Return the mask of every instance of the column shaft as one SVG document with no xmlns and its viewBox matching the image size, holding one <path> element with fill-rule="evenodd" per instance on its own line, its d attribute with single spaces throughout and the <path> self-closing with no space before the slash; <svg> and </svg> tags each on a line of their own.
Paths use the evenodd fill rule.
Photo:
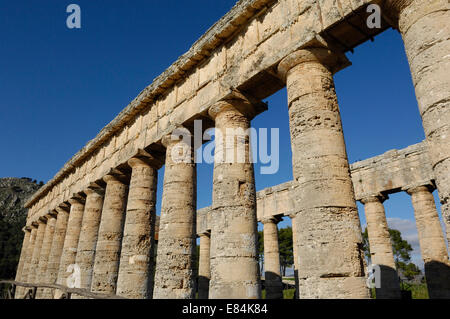
<svg viewBox="0 0 450 319">
<path fill-rule="evenodd" d="M 84 199 L 70 199 L 70 214 L 69 216 L 62 254 L 59 267 L 57 282 L 58 285 L 68 286 L 67 280 L 71 273 L 77 271 L 74 267 L 77 252 L 78 242 L 80 235 L 84 210 Z M 78 287 L 69 287 L 72 288 L 80 288 Z"/>
<path fill-rule="evenodd" d="M 404 42 L 414 84 L 415 90 L 429 151 L 429 157 L 431 161 L 442 206 L 442 212 L 447 231 L 447 238 L 450 242 L 450 59 L 449 55 L 450 49 L 450 7 L 448 0 L 411 0 L 407 1 L 395 0 L 386 0 L 388 12 L 398 13 L 395 17 Z"/>
<path fill-rule="evenodd" d="M 429 295 L 430 298 L 450 298 L 450 264 L 448 260 L 447 248 L 445 242 L 438 214 L 436 208 L 433 195 L 427 186 L 415 187 L 407 191 L 411 195 L 419 238 L 419 242 L 422 256 L 425 264 L 425 273 Z"/>
<path fill-rule="evenodd" d="M 299 265 L 298 259 L 297 246 L 298 248 L 297 239 L 297 232 L 298 234 L 297 228 L 297 224 L 295 221 L 295 214 L 291 214 L 293 215 L 290 215 L 292 226 L 292 230 L 293 250 L 294 270 L 295 289 L 295 294 L 294 299 L 298 299 L 299 297 L 299 286 L 298 267 L 298 263 Z"/>
<path fill-rule="evenodd" d="M 23 281 L 24 266 L 26 262 L 28 249 L 28 246 L 30 242 L 31 232 L 31 228 L 27 227 L 23 228 L 24 234 L 24 238 L 21 251 L 19 263 L 16 273 L 16 275 L 15 280 L 19 282 Z M 16 299 L 20 298 L 23 292 L 23 291 L 22 287 L 16 287 L 16 290 L 14 298 Z"/>
<path fill-rule="evenodd" d="M 257 246 L 256 196 L 253 164 L 250 159 L 249 138 L 247 130 L 250 126 L 250 121 L 245 114 L 237 109 L 247 109 L 253 107 L 238 100 L 220 101 L 209 110 L 210 116 L 215 119 L 216 132 L 213 183 L 213 195 L 211 215 L 211 276 L 209 294 L 210 299 L 225 299 L 229 298 L 244 299 L 261 299 L 261 291 Z"/>
<path fill-rule="evenodd" d="M 104 198 L 104 190 L 97 188 L 89 188 L 83 192 L 87 194 L 80 235 L 78 242 L 77 253 L 75 263 L 80 267 L 80 288 L 89 290 L 91 286 L 95 257 L 95 252 L 97 244 L 99 226 L 102 214 L 102 210 Z M 73 295 L 72 298 L 77 299 L 83 299 L 81 296 Z"/>
<path fill-rule="evenodd" d="M 116 177 L 112 175 L 108 175 L 103 178 L 107 184 L 102 214 L 98 234 L 98 239 L 96 249 L 95 258 L 91 288 L 92 292 L 107 294 L 115 294 L 119 267 L 121 243 L 122 239 L 128 187 L 121 178 Z"/>
<path fill-rule="evenodd" d="M 46 226 L 46 218 L 43 218 L 38 220 L 38 228 L 32 257 L 30 266 L 29 273 L 27 280 L 30 283 L 36 283 L 41 280 L 40 279 L 37 272 L 38 270 L 40 254 L 44 237 Z"/>
<path fill-rule="evenodd" d="M 56 222 L 56 215 L 50 213 L 47 217 L 47 225 L 45 231 L 44 237 L 40 254 L 39 264 L 37 273 L 39 274 L 39 278 L 38 283 L 48 283 L 46 274 L 48 262 L 54 234 Z M 41 299 L 44 295 L 44 288 L 39 288 L 36 294 L 36 298 Z"/>
<path fill-rule="evenodd" d="M 283 299 L 283 290 L 281 272 L 279 248 L 278 234 L 277 221 L 270 219 L 263 221 L 264 226 L 263 230 L 264 236 L 264 255 L 265 275 L 265 279 L 266 299 Z"/>
<path fill-rule="evenodd" d="M 128 162 L 132 168 L 132 172 L 129 191 L 126 216 L 117 284 L 117 295 L 134 299 L 148 299 L 152 297 L 153 281 L 152 272 L 155 228 L 156 210 L 157 170 L 151 167 L 145 159 L 134 158 Z"/>
<path fill-rule="evenodd" d="M 55 212 L 57 213 L 56 221 L 50 253 L 48 258 L 46 274 L 46 282 L 51 284 L 55 284 L 57 280 L 60 261 L 64 244 L 65 237 L 69 216 L 69 211 L 67 206 L 56 208 Z M 53 299 L 53 293 L 52 289 L 44 289 L 43 296 L 44 299 Z"/>
<path fill-rule="evenodd" d="M 199 259 L 198 282 L 198 299 L 208 299 L 209 295 L 209 285 L 211 273 L 210 266 L 210 234 L 200 234 L 200 254 Z"/>
<path fill-rule="evenodd" d="M 185 138 L 190 141 L 184 141 L 171 140 L 171 136 L 166 136 L 162 142 L 166 147 L 166 158 L 162 204 L 159 231 L 159 235 L 155 276 L 155 284 L 153 298 L 158 299 L 195 299 L 195 284 L 193 270 L 196 230 L 196 166 L 193 160 L 193 152 L 190 136 Z"/>
<path fill-rule="evenodd" d="M 379 266 L 381 283 L 379 288 L 376 289 L 376 299 L 392 299 L 401 297 L 400 289 L 391 240 L 383 204 L 381 200 L 378 196 L 372 196 L 362 200 L 364 207 L 366 218 L 371 258 L 371 264 Z"/>
<path fill-rule="evenodd" d="M 332 73 L 345 58 L 322 48 L 312 48 L 298 51 L 285 58 L 279 65 L 279 71 L 287 78 L 293 169 L 294 178 L 298 185 L 296 194 L 297 224 L 297 238 L 299 265 L 299 289 L 301 298 L 368 298 L 368 292 L 365 281 L 361 228 L 353 190 L 339 110 Z"/>
</svg>

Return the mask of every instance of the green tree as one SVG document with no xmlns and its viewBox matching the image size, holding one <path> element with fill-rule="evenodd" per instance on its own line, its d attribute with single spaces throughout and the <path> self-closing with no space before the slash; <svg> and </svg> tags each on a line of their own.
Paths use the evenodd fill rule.
<svg viewBox="0 0 450 319">
<path fill-rule="evenodd" d="M 279 229 L 278 233 L 279 237 L 280 260 L 282 271 L 282 275 L 285 276 L 286 270 L 287 267 L 291 267 L 294 263 L 293 252 L 292 227 L 287 227 L 285 228 Z"/>
<path fill-rule="evenodd" d="M 394 258 L 397 270 L 401 270 L 404 276 L 410 280 L 414 278 L 417 275 L 421 273 L 420 269 L 413 263 L 411 261 L 411 253 L 413 250 L 412 246 L 408 242 L 408 241 L 403 239 L 400 231 L 393 229 L 389 229 Z M 370 261 L 370 250 L 368 238 L 368 231 L 366 226 L 366 230 L 362 233 L 363 239 L 363 247 L 365 254 L 366 258 Z"/>
</svg>

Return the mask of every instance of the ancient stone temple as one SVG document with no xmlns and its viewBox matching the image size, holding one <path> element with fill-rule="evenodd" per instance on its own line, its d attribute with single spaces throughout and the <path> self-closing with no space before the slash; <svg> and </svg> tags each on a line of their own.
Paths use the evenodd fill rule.
<svg viewBox="0 0 450 319">
<path fill-rule="evenodd" d="M 413 203 L 430 297 L 450 298 L 450 267 L 445 239 L 450 237 L 450 7 L 448 0 L 241 0 L 182 56 L 138 95 L 122 112 L 82 149 L 42 188 L 25 205 L 29 209 L 23 246 L 16 278 L 20 282 L 66 285 L 75 267 L 81 276 L 77 287 L 96 293 L 131 298 L 195 298 L 197 290 L 199 298 L 261 298 L 261 275 L 265 280 L 267 298 L 282 298 L 277 224 L 283 216 L 292 219 L 297 298 L 368 298 L 367 277 L 356 200 L 364 204 L 373 264 L 378 264 L 381 274 L 381 287 L 376 289 L 378 298 L 400 298 L 400 292 L 383 204 L 393 192 L 408 192 Z M 391 27 L 401 32 L 408 58 L 426 138 L 424 142 L 349 165 L 339 108 L 333 77 L 335 73 L 352 65 L 344 53 Z M 247 130 L 252 120 L 268 108 L 261 100 L 287 87 L 294 178 L 291 182 L 256 192 L 253 163 L 249 159 L 249 137 L 216 139 L 212 206 L 197 210 L 197 178 L 192 139 L 195 120 L 202 120 L 204 130 L 215 127 L 224 131 L 228 128 Z M 265 274 L 260 274 L 257 257 L 257 222 L 264 224 Z M 156 224 L 156 183 L 163 183 L 162 206 L 158 228 Z M 379 26 L 368 25 L 371 3 L 381 8 Z M 442 230 L 432 193 L 437 188 L 447 233 Z M 58 298 L 58 291 L 46 288 L 38 291 L 37 298 Z M 198 236 L 200 240 L 200 261 L 197 277 L 193 260 Z M 225 163 L 219 159 L 234 154 L 237 149 L 244 150 L 243 158 Z M 164 166 L 164 180 L 157 180 L 157 170 Z M 229 141 L 225 147 L 219 147 L 223 140 Z M 25 292 L 17 289 L 16 297 Z"/>
</svg>

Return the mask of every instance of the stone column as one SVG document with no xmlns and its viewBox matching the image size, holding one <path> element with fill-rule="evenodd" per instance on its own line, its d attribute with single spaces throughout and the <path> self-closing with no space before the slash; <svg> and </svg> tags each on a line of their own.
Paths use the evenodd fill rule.
<svg viewBox="0 0 450 319">
<path fill-rule="evenodd" d="M 125 176 L 113 174 L 108 174 L 102 179 L 107 183 L 102 214 L 99 229 L 91 287 L 91 291 L 96 293 L 111 294 L 115 294 L 119 267 L 121 246 L 128 189 Z"/>
<path fill-rule="evenodd" d="M 41 216 L 37 222 L 38 226 L 35 243 L 34 247 L 30 266 L 29 273 L 27 280 L 30 283 L 36 283 L 41 280 L 38 276 L 37 270 L 38 272 L 40 254 L 44 237 L 46 226 L 47 219 Z"/>
<path fill-rule="evenodd" d="M 69 200 L 70 205 L 70 213 L 68 221 L 66 234 L 59 267 L 57 282 L 58 285 L 67 286 L 67 279 L 74 271 L 76 274 L 76 270 L 73 265 L 75 264 L 78 244 L 81 229 L 85 203 L 84 198 L 78 195 Z M 79 287 L 70 287 L 74 289 Z M 59 299 L 60 295 L 59 293 L 57 297 Z"/>
<path fill-rule="evenodd" d="M 334 86 L 333 75 L 341 66 L 349 64 L 344 55 L 336 54 L 325 48 L 309 48 L 297 51 L 286 57 L 279 65 L 280 74 L 287 82 L 294 180 L 299 184 L 295 195 L 297 215 L 295 219 L 297 230 L 297 240 L 299 264 L 299 284 L 300 298 L 368 298 L 368 290 L 365 283 L 364 260 L 361 230 L 350 173 L 337 99 Z"/>
<path fill-rule="evenodd" d="M 46 274 L 48 262 L 54 234 L 56 222 L 56 214 L 52 212 L 48 212 L 50 213 L 46 215 L 47 221 L 47 225 L 46 227 L 39 259 L 39 264 L 37 273 L 39 278 L 38 283 L 48 283 Z M 43 298 L 44 294 L 44 288 L 39 288 L 36 293 L 36 298 L 39 299 Z"/>
<path fill-rule="evenodd" d="M 249 138 L 245 131 L 250 128 L 250 121 L 244 111 L 253 107 L 239 100 L 228 100 L 219 102 L 209 109 L 209 114 L 215 121 L 216 132 L 215 145 L 215 157 L 213 183 L 213 196 L 211 214 L 212 227 L 211 234 L 211 276 L 209 294 L 210 299 L 261 299 L 261 293 L 257 246 L 256 194 L 255 190 L 254 169 L 250 159 Z"/>
<path fill-rule="evenodd" d="M 156 215 L 157 170 L 151 166 L 149 159 L 136 157 L 127 162 L 132 168 L 132 172 L 129 191 L 128 200 L 122 245 L 119 271 L 117 283 L 117 295 L 133 299 L 148 299 L 152 297 L 153 283 L 153 279 L 152 275 L 153 271 L 151 267 L 154 248 L 155 223 Z"/>
<path fill-rule="evenodd" d="M 171 135 L 163 137 L 163 144 L 166 148 L 166 158 L 162 204 L 160 220 L 158 246 L 156 262 L 155 283 L 153 298 L 158 299 L 195 299 L 195 285 L 193 269 L 196 232 L 196 165 L 193 160 L 194 153 L 190 133 L 185 132 L 188 136 L 184 136 L 183 140 L 173 139 Z M 174 132 L 173 137 L 179 137 Z"/>
<path fill-rule="evenodd" d="M 419 242 L 422 256 L 425 266 L 425 273 L 429 295 L 430 298 L 450 298 L 450 264 L 448 260 L 447 248 L 445 242 L 439 218 L 432 193 L 429 187 L 425 186 L 420 186 L 406 190 L 411 195 L 419 238 Z"/>
<path fill-rule="evenodd" d="M 104 189 L 97 187 L 90 187 L 84 191 L 86 195 L 85 209 L 83 217 L 80 235 L 78 243 L 76 259 L 75 263 L 79 266 L 81 278 L 80 279 L 80 288 L 89 290 L 91 286 L 93 269 L 95 258 L 95 252 L 97 243 L 98 233 L 102 212 L 104 197 Z M 72 295 L 72 299 L 84 299 L 82 296 Z"/>
<path fill-rule="evenodd" d="M 283 299 L 283 290 L 281 272 L 279 248 L 278 233 L 277 223 L 281 220 L 277 218 L 269 218 L 261 220 L 264 226 L 263 230 L 264 236 L 264 254 L 265 276 L 266 299 Z"/>
<path fill-rule="evenodd" d="M 211 273 L 210 266 L 210 233 L 204 233 L 200 235 L 200 254 L 199 258 L 198 281 L 198 299 L 208 299 L 209 293 L 209 285 Z"/>
<path fill-rule="evenodd" d="M 376 299 L 392 299 L 401 298 L 400 287 L 394 257 L 391 240 L 388 228 L 383 202 L 387 198 L 380 195 L 378 196 L 368 196 L 360 201 L 364 204 L 364 207 L 367 225 L 371 259 L 371 264 L 379 266 L 380 276 L 380 288 L 376 288 Z M 378 267 L 374 269 L 377 271 Z"/>
<path fill-rule="evenodd" d="M 393 25 L 397 26 L 403 38 L 406 52 L 409 62 L 417 99 L 427 142 L 429 149 L 429 154 L 436 180 L 437 187 L 442 205 L 442 212 L 447 231 L 447 238 L 450 242 L 450 61 L 449 57 L 450 47 L 450 3 L 446 0 L 431 0 L 427 1 L 419 0 L 385 0 L 385 11 L 391 16 Z"/>
<path fill-rule="evenodd" d="M 26 225 L 23 229 L 24 234 L 24 238 L 21 251 L 19 263 L 16 273 L 15 281 L 22 282 L 23 282 L 25 264 L 27 259 L 28 246 L 29 246 L 31 236 L 31 232 L 32 228 Z M 21 287 L 17 286 L 14 298 L 17 299 L 21 297 L 23 293 L 23 287 Z"/>
<path fill-rule="evenodd" d="M 38 228 L 36 223 L 33 223 L 30 225 L 31 229 L 30 241 L 27 247 L 26 260 L 25 258 L 22 277 L 22 282 L 29 283 L 28 279 L 31 269 L 32 269 L 31 264 L 34 248 L 36 240 L 37 232 Z M 29 288 L 21 287 L 20 291 L 19 298 L 23 298 L 23 296 L 27 293 L 28 289 Z"/>
<path fill-rule="evenodd" d="M 66 233 L 69 216 L 69 205 L 63 204 L 55 209 L 55 214 L 57 214 L 55 227 L 50 253 L 48 258 L 46 274 L 46 282 L 51 284 L 55 284 L 57 280 L 59 267 L 60 262 Z M 51 289 L 44 289 L 43 296 L 44 299 L 52 299 L 54 291 Z"/>
<path fill-rule="evenodd" d="M 296 237 L 297 239 L 297 229 L 295 220 L 296 214 L 292 213 L 288 215 L 291 219 L 292 229 L 293 250 L 294 270 L 295 289 L 295 294 L 294 299 L 298 299 L 299 297 L 299 286 L 298 267 L 298 259 L 297 246 L 298 248 Z"/>
</svg>

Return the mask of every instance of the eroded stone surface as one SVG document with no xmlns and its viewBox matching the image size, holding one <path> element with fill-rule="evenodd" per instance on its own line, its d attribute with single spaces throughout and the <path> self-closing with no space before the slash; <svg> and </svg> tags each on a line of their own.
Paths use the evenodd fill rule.
<svg viewBox="0 0 450 319">
<path fill-rule="evenodd" d="M 153 260 L 155 245 L 154 239 L 155 233 L 156 210 L 155 212 L 157 183 L 157 170 L 152 167 L 146 159 L 134 158 L 128 162 L 132 168 L 132 172 L 129 190 L 127 208 L 122 245 L 120 263 L 117 284 L 117 295 L 134 299 L 147 299 L 152 297 L 153 287 L 154 260 Z"/>
<path fill-rule="evenodd" d="M 95 258 L 91 288 L 92 292 L 107 294 L 115 294 L 119 267 L 121 246 L 125 216 L 126 203 L 128 192 L 128 186 L 121 176 L 109 174 L 104 179 L 107 184 L 102 212 L 101 221 L 99 227 L 97 243 L 95 251 Z"/>
<path fill-rule="evenodd" d="M 85 191 L 86 195 L 85 210 L 83 216 L 80 235 L 77 248 L 76 263 L 80 269 L 80 288 L 89 290 L 91 286 L 93 269 L 95 260 L 95 254 L 97 243 L 99 227 L 101 219 L 104 196 L 104 190 L 99 188 L 89 188 Z M 81 298 L 81 296 L 74 295 L 73 298 Z"/>
<path fill-rule="evenodd" d="M 211 276 L 209 292 L 209 298 L 216 299 L 232 298 L 247 299 L 257 299 L 261 297 L 261 292 L 257 254 L 257 241 L 256 198 L 253 163 L 249 161 L 249 137 L 244 133 L 250 126 L 250 120 L 239 111 L 241 101 L 232 100 L 221 102 L 208 111 L 215 120 L 215 128 L 222 131 L 222 138 L 216 136 L 215 161 L 213 179 L 213 198 L 211 214 Z M 230 139 L 228 129 L 242 129 L 242 133 L 237 133 L 235 137 Z M 243 153 L 244 157 L 241 162 L 238 153 Z M 227 156 L 231 153 L 235 156 Z"/>
<path fill-rule="evenodd" d="M 160 220 L 158 245 L 155 276 L 153 299 L 193 299 L 195 295 L 195 280 L 193 270 L 193 258 L 196 245 L 195 241 L 196 221 L 195 215 L 196 209 L 196 165 L 193 160 L 194 154 L 190 138 L 187 143 L 183 140 L 173 140 L 170 134 L 163 140 L 166 148 L 166 160 L 164 176 L 164 185 Z"/>
</svg>

